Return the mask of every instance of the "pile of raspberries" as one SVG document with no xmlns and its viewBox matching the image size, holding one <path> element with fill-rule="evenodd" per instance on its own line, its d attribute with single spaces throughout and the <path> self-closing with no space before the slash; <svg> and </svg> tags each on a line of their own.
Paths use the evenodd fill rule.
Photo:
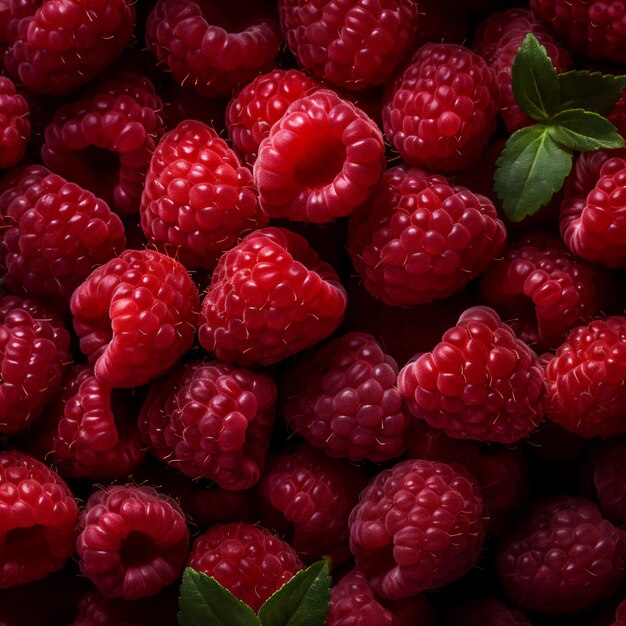
<svg viewBox="0 0 626 626">
<path fill-rule="evenodd" d="M 508 135 L 531 122 L 516 103 L 511 84 L 512 62 L 527 32 L 535 34 L 560 72 L 576 67 L 626 74 L 626 2 L 614 0 L 328 0 L 0 0 L 0 595 L 0 624 L 36 626 L 174 625 L 182 570 L 188 566 L 211 576 L 255 610 L 301 568 L 327 558 L 333 579 L 327 626 L 625 626 L 626 607 L 626 151 L 580 154 L 562 193 L 536 216 L 517 225 L 508 221 L 492 191 L 493 168 Z M 610 117 L 626 133 L 625 97 Z"/>
</svg>

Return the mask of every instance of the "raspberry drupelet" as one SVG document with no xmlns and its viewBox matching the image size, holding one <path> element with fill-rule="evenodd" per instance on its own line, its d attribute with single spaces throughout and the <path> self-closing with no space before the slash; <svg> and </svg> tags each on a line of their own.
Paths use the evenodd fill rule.
<svg viewBox="0 0 626 626">
<path fill-rule="evenodd" d="M 352 90 L 359 90 L 386 82 L 410 48 L 415 38 L 418 21 L 418 4 L 409 0 L 381 0 L 374 2 L 359 0 L 315 2 L 311 3 L 306 0 L 279 0 L 279 10 L 282 30 L 287 44 L 303 68 L 337 86 Z"/>
<path fill-rule="evenodd" d="M 416 52 L 411 63 L 393 86 L 392 94 L 383 110 L 383 120 L 386 137 L 402 158 L 409 164 L 448 171 L 454 171 L 464 168 L 479 157 L 495 128 L 499 94 L 495 77 L 483 58 L 465 47 L 454 44 L 427 44 Z"/>
<path fill-rule="evenodd" d="M 71 300 L 74 328 L 80 340 L 81 349 L 94 367 L 95 375 L 99 382 L 114 387 L 133 387 L 142 385 L 166 372 L 193 344 L 200 304 L 197 289 L 183 266 L 172 258 L 152 250 L 126 250 L 117 257 L 94 271 L 75 291 Z"/>
<path fill-rule="evenodd" d="M 151 159 L 141 200 L 141 225 L 149 243 L 178 260 L 187 267 L 214 268 L 223 251 L 234 246 L 243 232 L 266 225 L 268 217 L 259 207 L 251 172 L 241 164 L 236 155 L 213 129 L 196 120 L 186 120 L 162 137 Z"/>
<path fill-rule="evenodd" d="M 228 4 L 214 2 L 210 0 L 158 0 L 148 19 L 146 29 L 146 43 L 155 55 L 158 63 L 165 70 L 171 72 L 175 80 L 185 86 L 194 87 L 202 96 L 230 95 L 234 87 L 249 82 L 259 73 L 273 68 L 279 50 L 280 40 L 280 29 L 269 2 L 254 0 L 237 0 Z"/>
<path fill-rule="evenodd" d="M 445 626 L 532 626 L 531 622 L 521 613 L 515 609 L 511 609 L 495 598 L 486 598 L 476 598 L 463 602 L 456 606 L 451 610 L 447 612 L 443 624 Z"/>
<path fill-rule="evenodd" d="M 616 608 L 614 620 L 611 626 L 626 626 L 626 600 L 623 600 Z"/>
<path fill-rule="evenodd" d="M 45 165 L 55 172 L 79 184 L 107 202 L 118 214 L 138 213 L 145 177 L 153 151 L 163 131 L 162 103 L 149 79 L 130 72 L 126 72 L 93 88 L 84 98 L 60 107 L 45 130 L 45 142 L 40 151 Z"/>
<path fill-rule="evenodd" d="M 262 528 L 242 522 L 237 523 L 216 525 L 200 536 L 194 541 L 188 566 L 207 575 L 215 578 L 218 582 L 255 611 L 278 589 L 304 567 L 291 546 Z"/>
<path fill-rule="evenodd" d="M 176 581 L 181 573 L 189 551 L 189 532 L 182 512 L 174 500 L 157 492 L 153 488 L 128 485 L 116 485 L 92 494 L 81 516 L 81 531 L 76 544 L 81 572 L 92 582 L 104 597 L 134 600 L 156 594 L 164 587 Z"/>
<path fill-rule="evenodd" d="M 139 426 L 145 440 L 157 457 L 192 478 L 209 478 L 223 488 L 234 490 L 247 489 L 258 481 L 263 466 L 275 415 L 276 388 L 272 379 L 265 374 L 243 369 L 217 361 L 197 360 L 178 365 L 165 378 L 154 382 L 141 410 Z"/>
<path fill-rule="evenodd" d="M 391 168 L 384 173 L 381 183 L 372 197 L 356 210 L 351 219 L 348 247 L 354 266 L 371 295 L 387 304 L 396 306 L 420 304 L 433 300 L 446 298 L 464 287 L 474 278 L 479 275 L 500 252 L 505 242 L 506 230 L 492 202 L 484 196 L 475 194 L 463 187 L 454 186 L 444 176 L 431 174 L 423 170 L 405 165 L 400 165 Z"/>
<path fill-rule="evenodd" d="M 219 359 L 241 365 L 270 365 L 317 343 L 333 332 L 342 320 L 346 305 L 346 294 L 334 269 L 320 259 L 304 238 L 283 228 L 265 228 L 252 233 L 223 255 L 214 273 L 202 305 L 198 337 L 201 345 Z"/>
<path fill-rule="evenodd" d="M 432 426 L 444 430 L 450 437 L 506 443 L 513 443 L 527 436 L 537 427 L 543 418 L 546 401 L 546 388 L 543 369 L 537 360 L 537 356 L 527 345 L 517 338 L 511 327 L 501 321 L 496 312 L 487 307 L 478 306 L 466 310 L 461 316 L 456 326 L 448 330 L 434 350 L 409 363 L 401 370 L 398 380 L 398 387 L 412 413 Z"/>
<path fill-rule="evenodd" d="M 16 91 L 16 87 L 8 77 L 0 77 L 0 168 L 7 168 L 15 166 L 22 159 L 31 130 L 29 105 L 25 98 Z"/>
<path fill-rule="evenodd" d="M 68 487 L 56 473 L 37 460 L 19 452 L 0 452 L 0 588 L 12 587 L 45 577 L 51 572 L 61 569 L 74 550 L 78 517 L 78 507 Z"/>
</svg>

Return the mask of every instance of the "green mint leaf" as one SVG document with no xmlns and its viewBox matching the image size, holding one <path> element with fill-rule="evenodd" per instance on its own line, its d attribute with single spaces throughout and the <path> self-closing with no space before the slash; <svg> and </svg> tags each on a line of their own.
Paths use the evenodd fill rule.
<svg viewBox="0 0 626 626">
<path fill-rule="evenodd" d="M 498 161 L 494 181 L 494 190 L 503 203 L 504 210 L 511 221 L 520 221 L 525 217 L 533 214 L 549 202 L 555 192 L 560 191 L 572 165 L 572 153 L 558 144 L 550 135 L 550 127 L 542 124 L 538 124 L 517 130 L 509 139 Z"/>
<path fill-rule="evenodd" d="M 574 109 L 561 112 L 550 119 L 550 136 L 560 145 L 570 150 L 581 151 L 592 151 L 604 149 L 615 149 L 624 147 L 624 140 L 613 124 L 599 114 L 581 109 Z"/>
<path fill-rule="evenodd" d="M 533 34 L 528 33 L 522 43 L 515 58 L 512 70 L 512 87 L 517 103 L 527 115 L 538 121 L 544 121 L 559 111 L 559 83 L 557 71 L 544 48 Z"/>
<path fill-rule="evenodd" d="M 189 567 L 184 572 L 180 589 L 178 621 L 180 626 L 260 626 L 261 622 L 250 607 L 237 598 L 214 579 Z"/>
<path fill-rule="evenodd" d="M 599 72 L 578 71 L 574 70 L 558 75 L 560 94 L 560 102 L 561 110 L 574 109 L 583 109 L 604 115 L 608 115 L 614 108 L 626 86 L 626 76 L 604 75 Z"/>
<path fill-rule="evenodd" d="M 271 596 L 258 611 L 262 626 L 323 626 L 326 622 L 329 609 L 331 579 L 329 574 L 327 561 L 318 561 L 305 570 L 299 572 Z"/>
</svg>

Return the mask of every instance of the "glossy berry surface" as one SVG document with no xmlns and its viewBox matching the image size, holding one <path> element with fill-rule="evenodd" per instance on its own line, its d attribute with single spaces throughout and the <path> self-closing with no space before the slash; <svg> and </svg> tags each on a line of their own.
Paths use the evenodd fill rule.
<svg viewBox="0 0 626 626">
<path fill-rule="evenodd" d="M 30 111 L 28 103 L 24 97 L 18 93 L 13 82 L 8 77 L 0 77 L 0 168 L 14 167 L 23 157 L 28 139 L 30 138 L 31 128 L 29 117 Z"/>
</svg>

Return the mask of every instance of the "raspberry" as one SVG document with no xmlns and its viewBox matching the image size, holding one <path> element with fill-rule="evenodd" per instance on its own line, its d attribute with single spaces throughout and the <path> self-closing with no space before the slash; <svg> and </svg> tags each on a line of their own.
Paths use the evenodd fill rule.
<svg viewBox="0 0 626 626">
<path fill-rule="evenodd" d="M 440 343 L 430 352 L 409 363 L 401 370 L 398 380 L 398 387 L 412 413 L 432 426 L 444 430 L 449 436 L 458 438 L 511 443 L 525 437 L 537 427 L 543 417 L 546 400 L 543 368 L 538 364 L 536 354 L 516 337 L 511 327 L 502 322 L 495 312 L 487 307 L 473 307 L 462 314 L 456 326 L 445 333 Z"/>
<path fill-rule="evenodd" d="M 464 602 L 458 605 L 446 614 L 444 626 L 532 626 L 531 622 L 519 611 L 507 608 L 502 602 L 492 598 L 477 598 Z"/>
<path fill-rule="evenodd" d="M 626 201 L 623 197 L 623 190 L 626 183 L 626 159 L 606 152 L 588 152 L 579 156 L 565 186 L 565 193 L 561 208 L 560 228 L 562 238 L 569 249 L 575 254 L 587 260 L 614 268 L 626 265 L 626 219 L 623 215 Z"/>
<path fill-rule="evenodd" d="M 593 469 L 593 482 L 598 501 L 604 514 L 612 523 L 622 526 L 626 523 L 626 441 L 622 439 L 613 439 L 609 441 L 597 444 L 593 450 L 591 457 Z"/>
<path fill-rule="evenodd" d="M 573 330 L 546 367 L 546 379 L 548 391 L 548 417 L 570 431 L 584 437 L 602 436 L 607 437 L 626 432 L 626 422 L 623 417 L 626 412 L 626 388 L 623 382 L 626 375 L 626 317 L 613 316 L 603 320 L 596 320 L 585 326 L 580 326 Z"/>
<path fill-rule="evenodd" d="M 48 406 L 44 416 L 36 421 L 34 447 L 42 458 L 55 466 L 65 477 L 110 478 L 120 478 L 129 474 L 141 460 L 143 455 L 139 433 L 136 426 L 136 414 L 128 396 L 99 383 L 95 377 L 91 366 L 81 364 L 73 367 L 67 374 L 63 385 L 54 402 Z"/>
<path fill-rule="evenodd" d="M 49 298 L 60 306 L 66 307 L 74 289 L 79 286 L 95 267 L 109 260 L 124 249 L 126 242 L 123 225 L 118 216 L 112 213 L 106 203 L 91 193 L 38 165 L 23 168 L 0 197 L 0 211 L 3 227 L 0 237 L 0 256 L 6 269 L 4 284 L 10 290 L 18 293 L 23 292 Z"/>
<path fill-rule="evenodd" d="M 381 177 L 385 166 L 383 138 L 379 128 L 365 113 L 330 90 L 319 90 L 292 103 L 281 118 L 272 126 L 268 136 L 261 142 L 254 166 L 254 178 L 258 188 L 261 205 L 271 217 L 285 217 L 291 220 L 321 223 L 351 214 L 358 205 L 366 200 Z"/>
<path fill-rule="evenodd" d="M 485 59 L 490 66 L 497 56 L 501 42 L 506 44 L 505 34 L 526 29 L 530 33 L 534 27 L 540 27 L 528 9 L 522 8 L 512 8 L 505 11 L 499 11 L 491 13 L 477 26 L 474 34 L 473 49 Z"/>
<path fill-rule="evenodd" d="M 404 409 L 401 396 L 396 387 L 398 368 L 395 360 L 386 354 L 373 336 L 363 333 L 349 333 L 328 344 L 304 360 L 284 377 L 281 385 L 286 401 L 282 410 L 287 423 L 313 446 L 321 449 L 330 457 L 359 461 L 367 459 L 377 462 L 387 461 L 403 454 L 407 445 L 409 425 L 412 421 L 410 414 Z"/>
<path fill-rule="evenodd" d="M 174 500 L 157 492 L 150 487 L 122 486 L 117 485 L 94 493 L 89 499 L 81 517 L 81 533 L 78 538 L 76 547 L 80 560 L 81 572 L 95 585 L 102 595 L 108 598 L 120 597 L 127 600 L 135 600 L 158 593 L 162 588 L 172 583 L 179 577 L 188 554 L 189 534 L 183 514 Z"/>
<path fill-rule="evenodd" d="M 279 0 L 279 9 L 283 34 L 289 47 L 302 67 L 338 86 L 353 90 L 358 90 L 386 82 L 411 46 L 415 37 L 418 19 L 417 4 L 409 0 L 380 0 L 373 2 L 362 0 L 332 0 L 312 3 L 307 0 Z"/>
<path fill-rule="evenodd" d="M 30 113 L 28 102 L 16 91 L 15 84 L 8 78 L 0 76 L 0 168 L 12 167 L 18 163 L 24 155 L 26 144 L 30 136 L 31 128 L 29 119 Z M 1 18 L 1 7 L 0 9 L 0 22 Z"/>
<path fill-rule="evenodd" d="M 482 272 L 503 247 L 506 235 L 505 227 L 498 217 L 493 203 L 486 197 L 474 194 L 465 188 L 453 186 L 446 178 L 404 165 L 399 165 L 386 171 L 376 193 L 356 211 L 350 222 L 350 236 L 348 246 L 354 265 L 369 293 L 387 304 L 399 306 L 425 303 L 434 299 L 443 299 L 460 290 Z"/>
<path fill-rule="evenodd" d="M 73 552 L 78 516 L 78 507 L 68 487 L 57 474 L 35 459 L 18 452 L 1 452 L 0 460 L 0 588 L 12 587 L 45 577 L 48 573 L 61 569 Z"/>
<path fill-rule="evenodd" d="M 258 485 L 260 496 L 271 507 L 269 512 L 278 513 L 276 530 L 291 530 L 293 537 L 289 544 L 308 562 L 326 555 L 331 555 L 335 564 L 346 560 L 343 547 L 348 537 L 348 516 L 357 503 L 361 489 L 367 484 L 367 478 L 362 470 L 347 463 L 329 459 L 320 452 L 304 445 L 291 453 L 283 453 L 272 460 Z"/>
<path fill-rule="evenodd" d="M 61 320 L 55 313 L 32 301 L 13 296 L 0 297 L 0 433 L 13 433 L 23 428 L 40 414 L 46 402 L 50 401 L 61 384 L 64 369 L 70 360 L 69 346 L 70 337 Z"/>
<path fill-rule="evenodd" d="M 213 129 L 198 121 L 187 120 L 165 135 L 159 143 L 152 157 L 141 201 L 141 224 L 148 241 L 162 251 L 174 256 L 187 267 L 214 268 L 222 252 L 234 246 L 243 231 L 254 229 L 267 223 L 267 215 L 259 208 L 251 172 L 241 165 L 235 154 Z"/>
<path fill-rule="evenodd" d="M 268 73 L 260 75 L 242 89 L 238 95 L 229 101 L 226 111 L 226 121 L 229 136 L 234 148 L 245 163 L 251 166 L 256 159 L 260 143 L 268 136 L 271 128 L 284 114 L 291 103 L 322 87 L 317 81 L 296 69 L 286 70 L 276 69 Z"/>
<path fill-rule="evenodd" d="M 398 599 L 443 586 L 460 577 L 474 565 L 480 554 L 485 528 L 482 499 L 477 484 L 461 467 L 423 460 L 407 460 L 379 473 L 362 494 L 360 502 L 354 509 L 350 517 L 350 546 L 358 567 L 365 573 L 375 593 L 383 598 Z"/>
<path fill-rule="evenodd" d="M 166 378 L 153 383 L 140 415 L 139 426 L 145 440 L 160 459 L 192 478 L 204 477 L 213 480 L 221 487 L 234 490 L 247 489 L 257 482 L 262 469 L 275 416 L 276 389 L 273 381 L 267 375 L 237 368 L 227 364 L 209 360 L 187 362 L 176 367 Z"/>
<path fill-rule="evenodd" d="M 98 86 L 90 96 L 63 106 L 56 112 L 52 121 L 45 129 L 45 142 L 40 151 L 44 162 L 51 170 L 76 182 L 107 202 L 111 207 L 122 214 L 138 212 L 145 177 L 152 153 L 163 130 L 163 121 L 161 115 L 162 104 L 148 78 L 125 72 L 116 80 L 110 80 Z"/>
<path fill-rule="evenodd" d="M 290 546 L 264 529 L 242 522 L 214 526 L 194 541 L 188 566 L 215 578 L 219 583 L 256 611 L 277 590 L 303 567 L 296 554 Z"/>
<path fill-rule="evenodd" d="M 130 40 L 135 23 L 134 3 L 129 0 L 24 0 L 20 2 L 4 2 L 0 10 L 0 41 L 6 49 L 4 56 L 4 66 L 12 76 L 19 79 L 30 91 L 57 94 L 69 91 L 77 86 L 88 82 L 103 71 L 122 51 Z"/>
<path fill-rule="evenodd" d="M 494 76 L 484 60 L 474 52 L 455 44 L 427 44 L 417 51 L 408 67 L 394 85 L 392 96 L 383 109 L 383 122 L 387 138 L 403 159 L 410 164 L 449 171 L 460 170 L 479 157 L 495 128 L 498 100 L 498 87 Z"/>
<path fill-rule="evenodd" d="M 617 64 L 626 63 L 626 6 L 621 2 L 608 2 L 604 0 L 531 0 L 530 5 L 534 15 L 540 20 L 549 23 L 550 28 L 560 37 L 566 41 L 568 49 L 591 59 L 605 60 Z"/>
<path fill-rule="evenodd" d="M 498 556 L 498 573 L 505 592 L 515 603 L 526 609 L 553 614 L 569 614 L 588 608 L 601 599 L 610 595 L 624 582 L 624 533 L 602 517 L 596 506 L 586 499 L 577 497 L 564 497 L 546 500 L 536 504 L 518 525 Z"/>
<path fill-rule="evenodd" d="M 267 365 L 275 363 L 322 340 L 336 329 L 342 319 L 346 304 L 346 295 L 333 268 L 319 259 L 303 237 L 281 228 L 266 228 L 252 233 L 243 239 L 241 243 L 223 255 L 214 273 L 202 306 L 199 333 L 200 344 L 219 359 L 241 365 Z"/>
<path fill-rule="evenodd" d="M 612 626 L 626 626 L 626 600 L 623 600 L 618 606 L 615 613 L 615 618 Z"/>
<path fill-rule="evenodd" d="M 94 366 L 95 375 L 99 382 L 114 387 L 130 387 L 139 386 L 166 372 L 193 344 L 199 306 L 197 290 L 185 268 L 172 258 L 151 250 L 126 250 L 117 257 L 94 271 L 74 293 L 71 302 L 75 332 L 79 335 L 81 349 Z"/>
<path fill-rule="evenodd" d="M 165 66 L 179 83 L 192 86 L 203 96 L 229 94 L 237 85 L 249 82 L 260 72 L 273 68 L 279 49 L 280 39 L 279 27 L 268 6 L 263 2 L 258 3 L 253 0 L 238 0 L 231 4 L 222 4 L 206 0 L 158 0 L 148 19 L 146 30 L 146 43 L 156 56 L 158 64 Z"/>
</svg>

